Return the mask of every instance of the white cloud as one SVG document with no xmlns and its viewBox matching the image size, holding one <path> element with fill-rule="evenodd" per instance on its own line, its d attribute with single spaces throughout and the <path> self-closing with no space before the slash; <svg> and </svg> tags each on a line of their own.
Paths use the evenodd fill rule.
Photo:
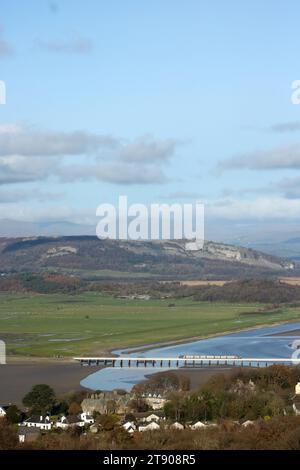
<svg viewBox="0 0 300 470">
<path fill-rule="evenodd" d="M 24 182 L 30 182 L 43 180 L 56 170 L 59 162 L 57 158 L 50 159 L 46 159 L 42 157 L 26 157 L 18 155 L 12 155 L 10 156 L 0 157 L 0 185 Z"/>
<path fill-rule="evenodd" d="M 60 168 L 57 172 L 57 174 L 63 182 L 85 181 L 94 180 L 102 181 L 117 184 L 129 185 L 144 184 L 160 184 L 166 182 L 167 178 L 162 171 L 162 170 L 154 166 L 141 166 L 118 164 L 100 164 L 98 165 L 88 165 L 90 166 L 79 165 L 65 166 Z"/>
<path fill-rule="evenodd" d="M 285 145 L 272 148 L 274 149 L 263 151 L 256 151 L 234 156 L 226 160 L 219 162 L 218 167 L 219 170 L 239 169 L 261 170 L 284 169 L 300 169 L 300 144 L 293 144 L 289 145 Z"/>
<path fill-rule="evenodd" d="M 177 143 L 174 139 L 156 139 L 150 136 L 139 137 L 131 142 L 118 137 L 85 132 L 86 131 L 61 132 L 33 130 L 19 124 L 0 124 L 0 184 L 37 181 L 46 179 L 50 176 L 58 177 L 62 182 L 85 181 L 94 179 L 119 184 L 140 184 L 163 183 L 168 179 L 159 166 L 168 162 L 175 152 Z M 64 164 L 64 158 L 71 156 L 90 157 L 83 162 L 71 165 Z"/>
</svg>

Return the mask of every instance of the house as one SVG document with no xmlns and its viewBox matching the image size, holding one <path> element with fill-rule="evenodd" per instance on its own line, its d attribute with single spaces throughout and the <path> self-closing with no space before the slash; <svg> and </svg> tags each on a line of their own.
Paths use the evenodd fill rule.
<svg viewBox="0 0 300 470">
<path fill-rule="evenodd" d="M 203 422 L 199 421 L 197 421 L 197 422 L 189 427 L 193 430 L 197 430 L 203 428 L 207 427 L 206 426 Z"/>
<path fill-rule="evenodd" d="M 133 433 L 137 430 L 137 427 L 135 423 L 131 421 L 131 422 L 129 421 L 127 422 L 122 425 L 123 429 L 125 429 L 128 433 L 132 434 Z"/>
<path fill-rule="evenodd" d="M 11 406 L 9 405 L 0 405 L 0 418 L 2 418 L 6 416 L 8 408 Z"/>
<path fill-rule="evenodd" d="M 170 427 L 171 429 L 182 430 L 184 429 L 184 427 L 181 423 L 177 422 L 173 423 Z"/>
<path fill-rule="evenodd" d="M 110 414 L 108 413 L 125 414 L 130 411 L 130 404 L 132 400 L 132 394 L 126 393 L 121 394 L 116 391 L 111 392 L 104 392 L 97 394 L 92 394 L 90 398 L 87 398 L 82 401 L 81 406 L 82 409 L 87 415 L 92 416 L 95 411 L 101 414 Z"/>
<path fill-rule="evenodd" d="M 158 410 L 162 409 L 167 401 L 166 398 L 162 397 L 161 394 L 157 393 L 151 393 L 147 394 L 142 394 L 142 397 L 147 404 L 154 410 Z"/>
<path fill-rule="evenodd" d="M 295 393 L 296 395 L 300 395 L 300 382 L 298 382 L 295 387 Z"/>
<path fill-rule="evenodd" d="M 74 426 L 83 427 L 86 425 L 94 424 L 94 419 L 90 416 L 85 413 L 82 413 L 78 415 L 61 416 L 57 422 L 56 420 L 55 427 L 57 428 L 66 429 L 70 427 L 76 427 Z"/>
<path fill-rule="evenodd" d="M 256 423 L 255 422 L 250 420 L 248 420 L 243 423 L 242 424 L 243 427 L 247 427 L 252 426 Z"/>
<path fill-rule="evenodd" d="M 296 416 L 300 415 L 300 411 L 297 407 L 295 403 L 293 403 L 292 408 L 293 406 L 293 410 Z"/>
<path fill-rule="evenodd" d="M 41 430 L 51 430 L 52 426 L 53 423 L 50 421 L 50 417 L 48 416 L 42 417 L 44 416 L 32 416 L 24 421 L 18 426 L 22 426 L 27 427 L 37 428 Z"/>
<path fill-rule="evenodd" d="M 150 423 L 154 421 L 154 422 L 158 422 L 162 419 L 161 418 L 159 415 L 152 413 L 151 414 L 147 414 L 143 419 L 142 417 L 142 421 L 145 422 Z"/>
<path fill-rule="evenodd" d="M 67 429 L 70 427 L 79 425 L 78 423 L 79 421 L 77 416 L 67 416 L 63 415 L 56 421 L 55 426 L 57 428 L 63 429 Z"/>
<path fill-rule="evenodd" d="M 20 426 L 18 430 L 18 434 L 19 442 L 21 443 L 28 442 L 32 442 L 38 439 L 41 433 L 39 429 L 31 427 L 24 426 Z"/>
<path fill-rule="evenodd" d="M 160 426 L 154 421 L 144 426 L 140 426 L 139 429 L 140 432 L 151 431 L 159 430 L 160 428 Z"/>
<path fill-rule="evenodd" d="M 85 424 L 94 424 L 95 421 L 93 417 L 87 413 L 86 412 L 82 412 L 79 416 L 80 416 L 80 420 Z"/>
</svg>

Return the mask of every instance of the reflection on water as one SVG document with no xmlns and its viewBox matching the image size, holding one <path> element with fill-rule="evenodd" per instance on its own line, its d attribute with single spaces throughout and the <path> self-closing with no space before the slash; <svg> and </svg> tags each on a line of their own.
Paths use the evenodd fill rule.
<svg viewBox="0 0 300 470">
<path fill-rule="evenodd" d="M 300 329 L 300 322 L 281 325 L 250 330 L 198 341 L 172 346 L 157 348 L 138 353 L 138 357 L 176 357 L 182 355 L 237 355 L 243 357 L 266 357 L 286 358 L 291 357 L 292 351 L 290 345 L 295 336 L 268 336 L 268 335 Z M 90 375 L 80 382 L 82 386 L 95 390 L 111 390 L 118 388 L 129 390 L 138 382 L 142 380 L 148 374 L 153 372 L 152 368 L 139 367 L 138 369 L 118 368 L 107 368 Z M 154 372 L 168 370 L 164 368 L 156 368 Z M 130 354 L 130 349 L 126 356 L 131 355 L 135 357 L 137 353 Z M 121 356 L 123 351 L 114 351 Z"/>
</svg>

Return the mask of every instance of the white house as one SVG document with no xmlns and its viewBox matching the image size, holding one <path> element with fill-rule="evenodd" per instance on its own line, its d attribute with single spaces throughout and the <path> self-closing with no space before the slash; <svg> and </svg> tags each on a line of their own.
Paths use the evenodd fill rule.
<svg viewBox="0 0 300 470">
<path fill-rule="evenodd" d="M 248 420 L 243 423 L 242 424 L 243 427 L 247 427 L 252 426 L 256 423 L 255 422 L 250 420 Z"/>
<path fill-rule="evenodd" d="M 300 382 L 298 382 L 295 387 L 295 393 L 296 395 L 300 395 Z"/>
<path fill-rule="evenodd" d="M 29 418 L 22 422 L 19 426 L 23 426 L 31 428 L 36 428 L 42 430 L 51 430 L 52 426 L 52 423 L 49 416 L 44 417 L 42 416 L 34 416 Z"/>
<path fill-rule="evenodd" d="M 194 424 L 190 426 L 192 430 L 196 430 L 206 427 L 206 426 L 203 422 L 199 421 Z"/>
<path fill-rule="evenodd" d="M 69 428 L 72 424 L 71 425 L 69 418 L 64 415 L 63 415 L 56 421 L 55 426 L 56 428 L 65 429 Z"/>
<path fill-rule="evenodd" d="M 61 416 L 57 422 L 56 420 L 55 427 L 57 428 L 66 429 L 70 427 L 76 427 L 74 426 L 83 427 L 86 425 L 90 425 L 94 424 L 95 420 L 90 416 L 86 413 L 82 413 L 79 415 Z"/>
<path fill-rule="evenodd" d="M 161 417 L 156 414 L 153 414 L 153 413 L 143 418 L 142 421 L 150 423 L 154 421 L 155 422 L 159 422 L 161 419 Z"/>
<path fill-rule="evenodd" d="M 135 432 L 137 428 L 134 422 L 131 422 L 129 421 L 125 423 L 122 426 L 127 432 L 131 434 Z"/>
<path fill-rule="evenodd" d="M 177 422 L 173 423 L 170 427 L 171 429 L 182 430 L 184 429 L 184 427 L 181 423 Z"/>
<path fill-rule="evenodd" d="M 300 410 L 297 408 L 295 403 L 293 403 L 293 410 L 296 416 L 297 414 L 297 416 L 300 415 Z"/>
<path fill-rule="evenodd" d="M 94 424 L 95 421 L 94 418 L 87 413 L 86 412 L 82 412 L 80 415 L 80 420 L 85 424 Z"/>
<path fill-rule="evenodd" d="M 152 421 L 152 422 L 148 424 L 145 426 L 140 426 L 139 429 L 140 432 L 148 431 L 152 431 L 159 430 L 160 428 L 160 427 L 156 422 Z"/>
<path fill-rule="evenodd" d="M 1 405 L 0 408 L 0 418 L 5 417 L 7 413 L 6 414 L 8 407 L 9 409 L 9 405 Z"/>
<path fill-rule="evenodd" d="M 167 400 L 158 393 L 152 393 L 154 394 L 148 393 L 150 394 L 143 394 L 142 397 L 149 406 L 154 410 L 159 410 L 163 408 Z"/>
</svg>

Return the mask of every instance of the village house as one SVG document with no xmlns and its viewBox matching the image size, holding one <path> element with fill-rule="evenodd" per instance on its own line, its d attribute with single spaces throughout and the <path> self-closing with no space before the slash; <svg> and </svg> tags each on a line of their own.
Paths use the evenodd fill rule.
<svg viewBox="0 0 300 470">
<path fill-rule="evenodd" d="M 63 430 L 70 428 L 68 427 L 73 427 L 77 426 L 80 427 L 84 426 L 83 422 L 81 421 L 77 415 L 73 416 L 72 415 L 68 416 L 63 415 L 55 422 L 55 426 L 56 428 L 65 429 Z"/>
<path fill-rule="evenodd" d="M 146 414 L 141 420 L 141 421 L 149 423 L 155 421 L 153 422 L 158 422 L 163 418 L 157 414 L 152 413 L 150 414 Z"/>
<path fill-rule="evenodd" d="M 184 428 L 184 427 L 181 423 L 177 422 L 176 422 L 170 425 L 171 430 L 172 429 L 179 430 L 183 430 Z"/>
<path fill-rule="evenodd" d="M 33 416 L 28 418 L 20 424 L 18 425 L 20 426 L 24 426 L 30 428 L 30 427 L 35 428 L 37 428 L 41 430 L 51 430 L 53 424 L 51 421 L 49 416 L 44 416 L 46 417 L 40 416 Z"/>
<path fill-rule="evenodd" d="M 248 420 L 242 423 L 243 428 L 244 427 L 246 427 L 253 426 L 255 423 L 255 421 Z"/>
<path fill-rule="evenodd" d="M 146 412 L 135 412 L 134 414 L 136 423 L 140 425 L 145 425 L 154 422 L 158 423 L 165 420 L 165 418 L 164 413 L 160 410 L 154 413 L 150 411 Z"/>
<path fill-rule="evenodd" d="M 122 415 L 128 413 L 130 410 L 130 403 L 132 400 L 132 394 L 128 393 L 120 393 L 117 391 L 113 391 L 111 392 L 104 392 L 97 394 L 92 394 L 90 398 L 87 398 L 82 401 L 81 405 L 82 411 L 91 417 L 95 411 L 101 414 L 106 414 L 113 413 Z"/>
<path fill-rule="evenodd" d="M 144 426 L 139 426 L 138 430 L 140 431 L 138 432 L 152 431 L 159 430 L 160 428 L 159 424 L 158 424 L 154 421 Z"/>
<path fill-rule="evenodd" d="M 295 386 L 295 393 L 296 395 L 300 395 L 300 382 L 298 382 Z"/>
<path fill-rule="evenodd" d="M 128 433 L 132 434 L 133 433 L 137 430 L 137 427 L 135 423 L 131 421 L 127 421 L 129 422 L 125 422 L 122 426 L 124 430 L 125 429 Z"/>
<path fill-rule="evenodd" d="M 9 405 L 0 405 L 0 418 L 2 418 L 6 416 L 8 408 L 11 406 Z"/>
<path fill-rule="evenodd" d="M 192 430 L 196 430 L 206 427 L 206 426 L 203 422 L 199 421 L 196 422 L 196 423 L 190 426 L 190 427 Z"/>
<path fill-rule="evenodd" d="M 89 425 L 94 424 L 95 421 L 93 417 L 87 413 L 86 412 L 82 412 L 80 415 L 80 419 L 84 424 L 84 425 L 88 424 Z"/>
<path fill-rule="evenodd" d="M 157 410 L 162 409 L 167 401 L 166 398 L 162 397 L 162 395 L 158 393 L 159 394 L 153 393 L 147 393 L 142 394 L 142 397 L 147 404 L 154 410 Z"/>
<path fill-rule="evenodd" d="M 57 428 L 66 429 L 70 427 L 76 427 L 74 426 L 83 427 L 86 425 L 90 425 L 94 424 L 95 421 L 93 417 L 83 412 L 82 414 L 76 415 L 62 416 L 56 421 L 55 426 Z"/>
</svg>

